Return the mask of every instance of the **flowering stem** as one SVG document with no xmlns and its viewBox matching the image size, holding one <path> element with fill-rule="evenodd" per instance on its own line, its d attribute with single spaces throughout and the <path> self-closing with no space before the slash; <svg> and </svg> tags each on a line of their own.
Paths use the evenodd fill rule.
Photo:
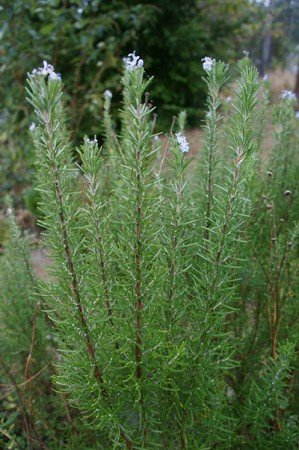
<svg viewBox="0 0 299 450">
<path fill-rule="evenodd" d="M 48 144 L 51 157 L 51 168 L 54 185 L 55 193 L 58 209 L 58 213 L 61 227 L 63 244 L 63 248 L 67 263 L 71 276 L 71 286 L 77 308 L 79 321 L 82 327 L 88 355 L 94 366 L 94 376 L 99 384 L 103 395 L 106 397 L 107 393 L 103 385 L 103 378 L 102 373 L 97 362 L 93 343 L 90 335 L 90 331 L 84 314 L 75 267 L 69 242 L 66 218 L 65 217 L 64 206 L 65 202 L 63 196 L 60 179 L 58 168 L 56 164 L 55 153 L 55 148 L 52 139 L 53 131 L 51 126 L 49 120 L 45 120 L 46 130 L 48 137 Z"/>
<path fill-rule="evenodd" d="M 140 383 L 142 379 L 142 325 L 142 312 L 143 308 L 142 295 L 142 272 L 141 268 L 142 242 L 141 236 L 142 230 L 142 197 L 141 188 L 142 190 L 141 181 L 141 151 L 138 147 L 136 154 L 137 169 L 136 180 L 136 211 L 135 234 L 136 241 L 135 244 L 135 284 L 136 306 L 136 340 L 135 347 L 136 369 L 135 373 L 137 381 Z M 147 433 L 145 424 L 144 401 L 141 387 L 140 397 L 141 413 L 143 440 L 145 441 Z"/>
<path fill-rule="evenodd" d="M 211 213 L 213 194 L 213 173 L 215 160 L 216 140 L 216 119 L 215 114 L 216 116 L 217 103 L 215 98 L 212 98 L 212 103 L 210 112 L 212 115 L 208 138 L 209 143 L 208 164 L 208 177 L 206 191 L 206 198 L 207 198 L 205 215 L 206 221 L 204 235 L 205 240 L 207 241 L 206 245 L 208 245 L 209 236 L 210 230 L 209 230 L 211 223 Z"/>
</svg>

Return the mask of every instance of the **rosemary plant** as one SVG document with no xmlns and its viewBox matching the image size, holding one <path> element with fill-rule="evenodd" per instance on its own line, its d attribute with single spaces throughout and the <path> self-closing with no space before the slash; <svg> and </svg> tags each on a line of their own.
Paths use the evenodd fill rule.
<svg viewBox="0 0 299 450">
<path fill-rule="evenodd" d="M 50 280 L 40 284 L 39 290 L 46 312 L 53 322 L 59 357 L 56 362 L 55 385 L 82 413 L 89 426 L 98 433 L 97 449 L 210 449 L 253 448 L 264 449 L 268 439 L 273 448 L 295 448 L 296 436 L 293 415 L 293 396 L 289 394 L 294 354 L 295 332 L 287 332 L 292 308 L 285 306 L 290 296 L 288 289 L 298 290 L 294 282 L 295 264 L 294 248 L 296 236 L 295 214 L 288 214 L 276 189 L 290 190 L 284 201 L 293 195 L 295 175 L 290 166 L 291 143 L 297 140 L 291 103 L 286 98 L 277 117 L 282 121 L 276 152 L 287 147 L 287 156 L 282 161 L 275 156 L 278 185 L 260 183 L 261 188 L 251 189 L 259 183 L 257 173 L 263 166 L 256 163 L 255 150 L 262 147 L 261 130 L 257 127 L 259 82 L 256 69 L 248 62 L 241 64 L 229 115 L 222 120 L 221 89 L 228 80 L 228 65 L 206 57 L 203 61 L 208 91 L 207 111 L 203 150 L 199 152 L 198 168 L 191 184 L 192 160 L 184 131 L 186 116 L 179 114 L 179 132 L 162 142 L 154 134 L 155 116 L 146 92 L 151 80 L 145 77 L 142 59 L 133 53 L 126 58 L 123 80 L 123 110 L 120 136 L 116 135 L 110 115 L 111 92 L 106 91 L 103 123 L 105 132 L 103 147 L 99 147 L 97 138 L 86 138 L 76 154 L 71 150 L 63 108 L 61 79 L 48 63 L 28 76 L 28 98 L 36 113 L 37 125 L 33 131 L 36 154 L 36 165 L 46 243 L 52 259 Z M 268 208 L 260 201 L 266 187 L 269 191 L 266 205 L 278 204 L 278 208 Z M 277 229 L 277 220 L 282 219 L 290 224 Z M 271 246 L 265 245 L 265 236 L 271 236 Z M 268 109 L 267 99 L 262 106 L 262 115 Z M 285 177 L 292 187 L 280 184 Z M 290 406 L 282 402 L 288 394 Z M 248 273 L 248 266 L 257 278 Z"/>
<path fill-rule="evenodd" d="M 0 313 L 0 339 L 1 343 L 0 370 L 1 378 L 7 388 L 1 399 L 3 403 L 3 416 L 4 430 L 7 413 L 5 401 L 10 401 L 11 406 L 17 418 L 15 428 L 23 429 L 23 437 L 15 437 L 15 445 L 25 445 L 26 440 L 35 448 L 46 448 L 40 436 L 40 427 L 36 422 L 36 413 L 43 409 L 42 404 L 38 398 L 38 390 L 34 379 L 36 374 L 40 374 L 40 384 L 47 382 L 49 377 L 48 368 L 48 361 L 51 357 L 51 351 L 47 345 L 49 329 L 42 311 L 42 301 L 36 297 L 36 280 L 31 266 L 29 252 L 28 241 L 26 237 L 21 237 L 21 233 L 16 225 L 12 208 L 9 205 L 8 212 L 9 232 L 4 247 L 4 254 L 0 262 L 0 300 L 1 304 Z"/>
</svg>

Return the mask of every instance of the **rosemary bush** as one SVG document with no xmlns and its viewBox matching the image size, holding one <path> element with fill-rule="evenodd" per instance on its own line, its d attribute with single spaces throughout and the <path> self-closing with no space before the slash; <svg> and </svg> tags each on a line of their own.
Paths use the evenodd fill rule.
<svg viewBox="0 0 299 450">
<path fill-rule="evenodd" d="M 155 132 L 155 117 L 146 93 L 151 80 L 145 78 L 142 59 L 132 53 L 125 61 L 121 134 L 116 136 L 110 114 L 111 92 L 105 91 L 103 123 L 106 140 L 102 148 L 98 147 L 97 138 L 86 138 L 75 155 L 69 143 L 62 97 L 62 82 L 52 66 L 46 64 L 28 76 L 28 99 L 36 113 L 37 124 L 32 131 L 36 152 L 36 167 L 46 244 L 51 254 L 50 279 L 34 285 L 44 315 L 43 326 L 50 327 L 54 338 L 53 347 L 59 356 L 54 361 L 56 390 L 74 407 L 80 410 L 87 424 L 96 434 L 96 440 L 81 443 L 82 448 L 173 449 L 296 448 L 297 438 L 294 364 L 297 333 L 295 327 L 298 262 L 298 189 L 296 185 L 298 136 L 291 94 L 284 95 L 274 112 L 276 143 L 266 165 L 262 160 L 263 130 L 267 125 L 270 109 L 266 82 L 259 83 L 256 69 L 247 60 L 241 65 L 230 109 L 223 105 L 222 87 L 228 83 L 229 67 L 225 64 L 206 57 L 203 63 L 208 91 L 204 144 L 197 158 L 189 157 L 189 145 L 184 134 L 185 114 L 180 114 L 179 131 L 163 141 Z M 55 448 L 50 436 L 44 435 L 41 441 L 45 447 Z M 12 331 L 21 326 L 16 320 L 6 326 Z M 26 315 L 23 301 L 16 299 L 19 309 Z M 32 318 L 34 303 L 25 302 Z M 45 345 L 42 329 L 38 345 Z M 75 448 L 65 441 L 60 448 Z M 8 292 L 13 283 L 11 279 L 4 292 Z M 7 302 L 1 304 L 1 317 Z M 19 345 L 11 339 L 9 346 Z M 5 253 L 13 255 L 9 246 Z"/>
<path fill-rule="evenodd" d="M 31 266 L 29 257 L 28 240 L 22 237 L 16 225 L 11 207 L 8 210 L 9 218 L 8 236 L 5 244 L 4 255 L 1 259 L 0 280 L 1 287 L 0 294 L 1 303 L 0 316 L 1 327 L 0 332 L 1 345 L 2 349 L 0 358 L 1 368 L 1 378 L 8 388 L 1 399 L 3 403 L 3 413 L 1 417 L 4 428 L 8 425 L 9 436 L 14 433 L 14 422 L 10 423 L 6 409 L 10 410 L 16 424 L 22 420 L 28 436 L 30 436 L 34 444 L 39 445 L 43 448 L 34 418 L 36 410 L 41 408 L 36 387 L 32 379 L 36 374 L 40 372 L 40 386 L 44 383 L 47 378 L 46 372 L 47 366 L 47 336 L 49 332 L 45 319 L 41 311 L 41 301 L 35 297 L 36 287 L 36 280 Z M 15 447 L 26 445 L 26 441 L 21 436 L 12 438 L 12 443 Z M 26 385 L 26 390 L 18 386 Z"/>
</svg>

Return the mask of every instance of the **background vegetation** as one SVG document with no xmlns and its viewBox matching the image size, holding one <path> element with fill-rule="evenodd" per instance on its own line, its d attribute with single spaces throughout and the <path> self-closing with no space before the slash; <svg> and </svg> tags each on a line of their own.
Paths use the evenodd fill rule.
<svg viewBox="0 0 299 450">
<path fill-rule="evenodd" d="M 26 74 L 46 60 L 54 65 L 62 75 L 67 87 L 65 99 L 69 114 L 69 126 L 73 142 L 77 145 L 85 134 L 100 134 L 99 125 L 103 109 L 102 93 L 107 88 L 113 92 L 113 109 L 117 112 L 120 106 L 121 90 L 119 79 L 122 68 L 122 58 L 134 49 L 147 61 L 147 76 L 155 74 L 156 78 L 151 87 L 151 101 L 157 106 L 161 124 L 170 127 L 172 116 L 183 108 L 187 111 L 189 125 L 198 125 L 201 119 L 205 96 L 205 86 L 201 78 L 203 73 L 200 61 L 207 54 L 231 62 L 242 55 L 243 50 L 252 50 L 254 61 L 262 71 L 277 60 L 283 65 L 290 54 L 295 52 L 298 39 L 298 1 L 271 1 L 267 8 L 264 3 L 245 0 L 193 0 L 122 1 L 116 0 L 105 2 L 95 0 L 85 1 L 33 0 L 29 1 L 17 0 L 3 2 L 0 8 L 1 27 L 0 34 L 1 75 L 0 98 L 2 107 L 0 115 L 0 154 L 2 168 L 0 181 L 2 198 L 5 193 L 14 190 L 19 194 L 14 199 L 19 203 L 25 200 L 28 206 L 33 202 L 31 189 L 26 195 L 26 188 L 32 184 L 32 148 L 28 134 L 28 128 L 33 116 L 25 102 L 24 85 Z"/>
</svg>

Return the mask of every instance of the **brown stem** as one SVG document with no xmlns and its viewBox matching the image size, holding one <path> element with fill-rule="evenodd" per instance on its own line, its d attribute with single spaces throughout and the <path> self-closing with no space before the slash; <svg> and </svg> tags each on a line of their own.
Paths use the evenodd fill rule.
<svg viewBox="0 0 299 450">
<path fill-rule="evenodd" d="M 206 191 L 207 200 L 206 207 L 206 211 L 205 215 L 206 221 L 204 235 L 205 240 L 208 241 L 209 239 L 210 231 L 209 229 L 211 225 L 211 214 L 213 195 L 213 174 L 214 156 L 216 144 L 215 137 L 215 125 L 211 133 L 209 146 L 208 169 L 208 179 Z M 216 107 L 213 102 L 213 108 L 216 113 Z M 206 246 L 209 244 L 206 242 Z"/>
<path fill-rule="evenodd" d="M 95 177 L 92 177 L 89 186 L 90 194 L 91 192 L 90 199 L 91 207 L 93 211 L 95 231 L 96 231 L 96 239 L 98 250 L 99 264 L 99 268 L 101 276 L 101 280 L 103 283 L 104 290 L 105 304 L 110 323 L 113 328 L 114 326 L 113 316 L 112 309 L 110 299 L 109 285 L 108 280 L 108 275 L 105 261 L 103 245 L 103 240 L 100 228 L 100 223 L 96 211 L 96 207 L 94 203 L 94 196 L 96 192 Z M 109 175 L 107 172 L 108 181 L 107 178 L 105 183 L 109 185 Z M 116 341 L 115 348 L 119 350 L 119 345 Z M 108 162 L 105 167 L 111 167 Z M 108 202 L 109 200 L 109 193 L 108 195 Z"/>
<path fill-rule="evenodd" d="M 32 356 L 35 340 L 36 324 L 38 312 L 39 312 L 40 304 L 38 301 L 35 306 L 34 315 L 32 323 L 32 329 L 30 345 L 29 353 L 27 358 L 25 370 L 25 375 L 26 379 L 29 379 L 30 377 L 30 373 L 32 358 Z"/>
<path fill-rule="evenodd" d="M 89 328 L 84 314 L 77 277 L 69 241 L 67 225 L 64 209 L 64 200 L 60 180 L 58 168 L 56 164 L 55 149 L 52 140 L 52 131 L 50 125 L 49 120 L 45 120 L 46 129 L 48 134 L 49 142 L 49 148 L 52 157 L 51 166 L 52 175 L 54 183 L 55 193 L 58 209 L 58 213 L 61 227 L 63 248 L 66 260 L 71 276 L 71 286 L 77 309 L 79 321 L 81 325 L 86 346 L 89 357 L 94 367 L 94 376 L 100 386 L 103 396 L 107 397 L 107 392 L 103 384 L 103 376 L 96 359 L 96 355 Z"/>
<path fill-rule="evenodd" d="M 101 370 L 97 362 L 95 350 L 88 325 L 84 313 L 78 281 L 69 240 L 67 221 L 65 216 L 63 192 L 61 186 L 61 182 L 58 168 L 56 164 L 56 150 L 53 144 L 52 139 L 53 131 L 50 126 L 50 118 L 48 112 L 45 115 L 45 126 L 48 136 L 48 140 L 51 157 L 51 163 L 50 168 L 54 185 L 54 190 L 57 202 L 59 219 L 61 227 L 63 249 L 68 269 L 71 275 L 71 287 L 78 313 L 78 317 L 83 333 L 88 355 L 93 365 L 94 369 L 93 374 L 100 387 L 103 397 L 107 398 L 108 396 L 107 390 L 105 389 L 103 377 Z M 124 439 L 127 450 L 133 449 L 132 443 L 128 436 L 120 429 L 120 437 Z"/>
<path fill-rule="evenodd" d="M 19 388 L 25 386 L 29 383 L 30 383 L 42 373 L 49 367 L 50 362 L 49 361 L 46 365 L 35 374 L 33 375 L 28 379 L 23 382 L 18 384 L 17 387 Z M 16 391 L 16 387 L 14 387 L 6 392 L 5 394 L 0 397 L 0 401 L 1 401 L 11 394 L 15 389 Z"/>
<path fill-rule="evenodd" d="M 53 161 L 53 172 L 55 183 L 55 190 L 59 208 L 59 216 L 62 229 L 63 248 L 65 253 L 66 259 L 71 275 L 71 285 L 77 308 L 80 323 L 82 327 L 88 353 L 91 360 L 94 366 L 94 376 L 101 386 L 101 390 L 104 396 L 107 396 L 107 392 L 103 386 L 103 376 L 97 362 L 94 348 L 90 334 L 89 328 L 85 317 L 81 300 L 78 282 L 70 247 L 63 205 L 63 198 L 58 176 L 58 172 Z"/>
<path fill-rule="evenodd" d="M 151 134 L 154 134 L 154 132 L 157 120 L 157 113 L 154 113 L 153 116 L 153 120 L 151 130 Z"/>
<path fill-rule="evenodd" d="M 124 432 L 123 430 L 120 430 L 120 435 L 124 441 L 127 449 L 130 450 L 134 450 L 134 448 L 132 442 Z"/>
<path fill-rule="evenodd" d="M 141 152 L 139 148 L 136 153 L 137 163 L 137 170 L 136 209 L 135 236 L 136 239 L 135 246 L 135 284 L 136 306 L 136 331 L 135 354 L 136 366 L 135 375 L 138 383 L 140 383 L 143 375 L 142 370 L 142 358 L 143 354 L 142 349 L 142 314 L 143 310 L 142 293 L 142 268 L 141 270 L 142 262 L 142 213 L 141 174 L 140 170 L 141 160 Z M 143 395 L 141 391 L 140 395 L 141 417 L 142 425 L 143 439 L 146 439 L 147 432 L 145 424 L 145 416 Z"/>
<path fill-rule="evenodd" d="M 141 186 L 141 175 L 138 170 L 137 177 L 137 198 L 136 205 L 137 211 L 135 229 L 136 236 L 135 255 L 136 283 L 135 281 L 136 309 L 136 343 L 135 347 L 136 367 L 136 377 L 139 381 L 142 377 L 142 364 L 141 366 L 142 358 L 142 311 L 143 307 L 142 298 L 141 281 L 142 283 L 141 268 L 141 253 L 142 249 L 141 234 L 141 225 L 142 219 L 140 190 Z M 140 162 L 140 150 L 138 150 L 137 155 L 138 164 Z"/>
<path fill-rule="evenodd" d="M 275 275 L 275 280 L 273 292 L 273 316 L 272 320 L 271 341 L 272 341 L 271 346 L 271 355 L 275 360 L 277 356 L 277 344 L 279 328 L 280 323 L 281 319 L 281 309 L 280 286 L 280 279 L 283 267 L 287 257 L 288 249 L 288 245 L 286 241 L 282 256 L 280 261 L 277 267 Z M 286 239 L 287 242 L 287 236 Z"/>
<path fill-rule="evenodd" d="M 271 355 L 275 360 L 277 356 L 277 334 L 278 330 L 277 329 L 278 314 L 279 292 L 279 278 L 277 270 L 273 282 L 273 289 L 272 293 L 273 303 L 273 312 L 271 318 L 271 331 L 270 329 L 271 337 Z M 271 269 L 273 262 L 273 255 L 275 258 L 277 252 L 276 247 L 277 233 L 275 217 L 275 211 L 273 206 L 272 213 L 272 227 L 270 231 L 270 246 L 269 265 Z"/>
<path fill-rule="evenodd" d="M 224 247 L 227 231 L 228 226 L 232 216 L 233 208 L 233 203 L 235 199 L 237 182 L 239 178 L 239 166 L 237 162 L 233 175 L 233 183 L 229 192 L 229 196 L 228 201 L 226 207 L 225 215 L 225 219 L 222 230 L 221 235 L 220 244 L 216 255 L 215 262 L 216 269 L 215 271 L 215 275 L 212 282 L 210 293 L 210 300 L 214 293 L 216 285 L 218 273 L 218 269 L 221 263 L 221 258 Z"/>
<path fill-rule="evenodd" d="M 28 412 L 26 402 L 21 391 L 17 382 L 14 376 L 10 371 L 0 354 L 0 361 L 8 378 L 9 378 L 13 386 L 19 400 L 20 405 L 23 412 L 24 425 L 26 429 L 26 433 L 28 442 L 28 446 L 30 449 L 30 439 L 32 439 L 31 433 L 32 431 L 38 444 L 40 449 L 47 449 L 46 445 L 43 443 L 39 435 L 35 426 L 34 420 L 31 414 Z"/>
<path fill-rule="evenodd" d="M 32 391 L 30 379 L 31 379 L 31 374 L 32 356 L 35 342 L 36 326 L 37 316 L 39 311 L 40 305 L 38 301 L 35 306 L 34 315 L 32 323 L 32 328 L 30 344 L 29 353 L 26 361 L 25 372 L 25 377 L 28 382 L 28 402 L 29 406 L 30 414 L 34 421 L 34 408 L 32 400 Z"/>
<path fill-rule="evenodd" d="M 169 266 L 169 292 L 168 296 L 169 300 L 169 304 L 170 308 L 173 301 L 174 292 L 174 288 L 175 276 L 174 277 L 175 271 L 176 262 L 175 259 L 175 255 L 177 247 L 177 236 L 175 235 L 172 240 L 172 245 L 173 257 L 170 261 Z"/>
<path fill-rule="evenodd" d="M 273 359 L 276 359 L 277 355 L 277 347 L 278 329 L 279 309 L 279 289 L 277 283 L 274 289 L 274 294 L 273 298 L 274 302 L 273 307 L 272 331 L 271 336 L 272 343 L 271 348 L 271 355 Z"/>
<path fill-rule="evenodd" d="M 58 168 L 56 164 L 55 151 L 52 141 L 52 131 L 50 127 L 49 120 L 45 120 L 46 129 L 48 134 L 49 142 L 49 148 L 52 157 L 51 162 L 51 168 L 58 208 L 58 213 L 61 227 L 63 248 L 65 255 L 67 265 L 71 275 L 71 286 L 77 309 L 79 321 L 82 328 L 86 346 L 89 357 L 94 367 L 94 371 L 93 373 L 96 380 L 99 384 L 103 397 L 107 398 L 108 394 L 104 384 L 103 376 L 100 368 L 97 362 L 94 346 L 91 337 L 89 328 L 84 314 L 77 277 L 70 246 L 67 225 L 64 210 L 64 200 L 60 180 Z M 134 448 L 133 447 L 130 439 L 120 429 L 120 435 L 125 442 L 126 448 L 130 450 Z"/>
<path fill-rule="evenodd" d="M 98 219 L 96 219 L 95 222 L 95 226 L 97 235 L 97 239 L 99 258 L 99 266 L 104 288 L 105 303 L 110 322 L 111 325 L 114 326 L 113 318 L 112 309 L 110 301 L 110 296 L 108 283 L 108 279 L 105 261 L 104 256 L 103 245 L 103 241 L 101 233 Z"/>
<path fill-rule="evenodd" d="M 179 221 L 181 212 L 181 208 L 180 204 L 183 191 L 183 176 L 179 180 L 177 187 L 176 200 L 174 215 L 174 220 L 173 225 L 175 231 L 171 241 L 172 254 L 169 259 L 170 259 L 169 264 L 169 288 L 168 295 L 170 306 L 173 301 L 174 294 L 175 276 L 176 263 L 177 263 L 176 259 L 176 255 L 178 246 L 178 236 L 177 234 L 179 225 Z M 188 278 L 188 274 L 184 275 Z"/>
</svg>

